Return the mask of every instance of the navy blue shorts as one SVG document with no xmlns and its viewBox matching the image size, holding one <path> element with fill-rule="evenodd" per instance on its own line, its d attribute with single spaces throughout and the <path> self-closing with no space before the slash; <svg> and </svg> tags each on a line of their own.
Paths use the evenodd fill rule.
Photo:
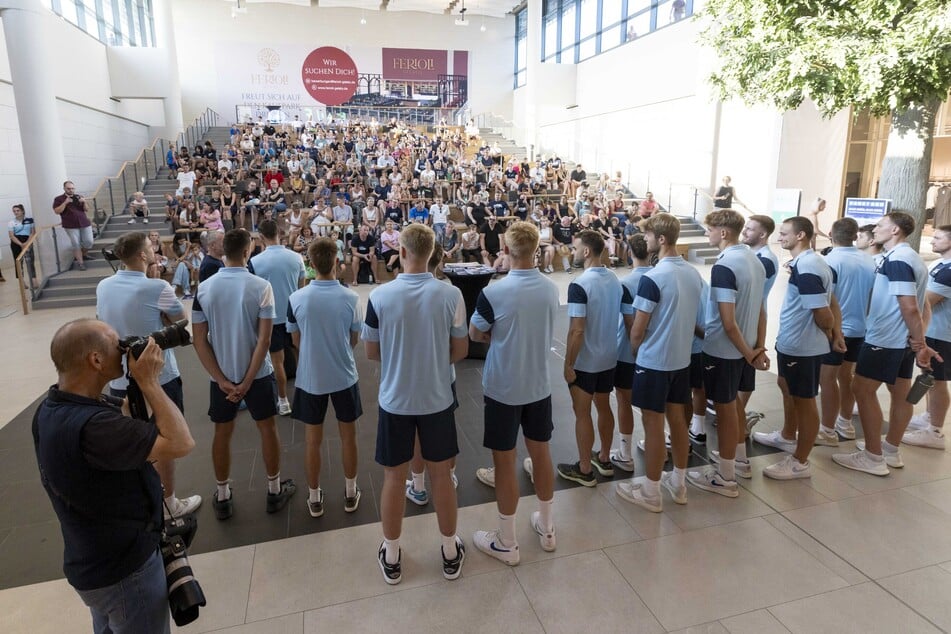
<svg viewBox="0 0 951 634">
<path fill-rule="evenodd" d="M 497 451 L 507 451 L 515 449 L 519 427 L 526 439 L 541 442 L 550 442 L 553 429 L 551 396 L 532 403 L 520 405 L 508 405 L 484 396 L 484 447 Z"/>
<path fill-rule="evenodd" d="M 183 388 L 182 380 L 179 376 L 161 385 L 163 390 L 173 402 L 184 415 Z M 127 394 L 127 390 L 119 390 L 111 388 L 109 390 L 110 395 L 117 398 L 125 398 Z M 154 413 L 150 419 L 154 421 Z"/>
<path fill-rule="evenodd" d="M 855 370 L 856 375 L 891 385 L 895 384 L 896 378 L 911 379 L 913 372 L 915 356 L 910 348 L 892 349 L 872 345 L 866 342 L 860 348 Z"/>
<path fill-rule="evenodd" d="M 618 361 L 614 373 L 614 387 L 617 389 L 631 390 L 632 388 L 635 365 L 627 362 Z"/>
<path fill-rule="evenodd" d="M 843 361 L 854 363 L 857 361 L 860 349 L 864 340 L 864 337 L 845 337 L 846 352 L 842 353 L 832 350 L 822 357 L 822 365 L 838 366 L 842 365 Z"/>
<path fill-rule="evenodd" d="M 608 394 L 613 391 L 614 385 L 614 376 L 615 368 L 595 373 L 592 373 L 576 370 L 576 379 L 569 387 L 574 386 L 579 388 L 588 394 Z"/>
<path fill-rule="evenodd" d="M 813 398 L 818 395 L 820 371 L 824 355 L 810 356 L 797 356 L 787 355 L 777 351 L 778 376 L 782 377 L 786 382 L 788 391 L 791 396 L 804 399 Z"/>
<path fill-rule="evenodd" d="M 736 400 L 741 381 L 744 366 L 749 366 L 743 358 L 733 359 L 723 359 L 702 353 L 702 365 L 703 381 L 706 397 L 715 403 L 724 404 L 731 403 Z"/>
<path fill-rule="evenodd" d="M 292 408 L 292 417 L 306 424 L 319 425 L 323 423 L 328 409 L 328 405 L 331 400 L 335 411 L 336 419 L 341 422 L 348 423 L 356 421 L 363 413 L 358 382 L 348 388 L 327 394 L 317 395 L 311 394 L 299 388 L 296 388 Z"/>
<path fill-rule="evenodd" d="M 689 369 L 689 377 L 691 389 L 703 389 L 703 357 L 702 352 L 698 353 L 692 353 Z"/>
<path fill-rule="evenodd" d="M 273 417 L 277 414 L 277 387 L 275 378 L 273 373 L 267 376 L 254 380 L 249 390 L 243 399 L 253 420 L 260 421 Z M 213 380 L 210 384 L 210 393 L 208 414 L 213 423 L 226 423 L 231 422 L 236 418 L 239 404 L 227 400 L 227 396 Z"/>
<path fill-rule="evenodd" d="M 741 370 L 740 382 L 738 388 L 738 392 L 745 392 L 749 393 L 755 390 L 756 371 L 754 367 L 745 361 Z"/>
<path fill-rule="evenodd" d="M 286 325 L 282 323 L 283 324 L 272 324 L 272 333 L 269 348 L 269 353 L 280 352 L 288 348 L 292 347 L 292 340 L 291 336 L 286 329 Z"/>
<path fill-rule="evenodd" d="M 375 461 L 385 467 L 394 467 L 409 462 L 413 456 L 416 437 L 418 433 L 423 459 L 430 462 L 441 462 L 458 455 L 457 433 L 452 406 L 441 412 L 424 415 L 402 415 L 392 414 L 379 407 L 379 413 Z"/>
<path fill-rule="evenodd" d="M 666 411 L 667 404 L 681 404 L 685 405 L 691 403 L 690 371 L 689 367 L 678 370 L 670 371 L 653 370 L 636 365 L 632 388 L 632 405 L 640 408 L 662 413 Z"/>
<path fill-rule="evenodd" d="M 938 352 L 944 360 L 942 363 L 932 358 L 931 366 L 933 375 L 935 380 L 943 381 L 947 381 L 951 380 L 951 342 L 926 337 L 926 342 L 928 346 Z"/>
</svg>

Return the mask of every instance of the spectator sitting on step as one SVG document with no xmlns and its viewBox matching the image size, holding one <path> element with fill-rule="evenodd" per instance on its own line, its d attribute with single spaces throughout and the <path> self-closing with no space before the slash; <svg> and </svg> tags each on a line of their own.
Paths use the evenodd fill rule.
<svg viewBox="0 0 951 634">
<path fill-rule="evenodd" d="M 142 217 L 145 224 L 149 224 L 149 210 L 147 201 L 145 200 L 143 192 L 138 191 L 133 193 L 133 197 L 129 204 L 129 209 L 131 217 L 127 224 L 135 224 L 135 217 Z"/>
<path fill-rule="evenodd" d="M 643 219 L 649 218 L 658 211 L 658 203 L 654 200 L 652 192 L 646 192 L 645 199 L 638 203 L 638 215 Z"/>
</svg>

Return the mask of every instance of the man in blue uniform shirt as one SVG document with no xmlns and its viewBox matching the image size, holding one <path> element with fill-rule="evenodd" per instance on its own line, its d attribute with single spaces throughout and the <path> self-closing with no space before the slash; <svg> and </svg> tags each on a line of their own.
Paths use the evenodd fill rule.
<svg viewBox="0 0 951 634">
<path fill-rule="evenodd" d="M 287 315 L 287 329 L 300 353 L 292 417 L 305 423 L 306 466 L 309 491 L 308 509 L 312 517 L 319 517 L 324 513 L 323 492 L 319 485 L 323 424 L 329 401 L 332 401 L 338 422 L 345 484 L 344 510 L 351 513 L 357 510 L 361 494 L 356 482 L 358 458 L 354 424 L 362 414 L 357 370 L 352 350 L 358 341 L 362 318 L 357 294 L 338 283 L 336 278 L 337 250 L 335 242 L 328 238 L 319 238 L 309 245 L 308 256 L 318 276 L 310 284 L 290 294 Z"/>
</svg>

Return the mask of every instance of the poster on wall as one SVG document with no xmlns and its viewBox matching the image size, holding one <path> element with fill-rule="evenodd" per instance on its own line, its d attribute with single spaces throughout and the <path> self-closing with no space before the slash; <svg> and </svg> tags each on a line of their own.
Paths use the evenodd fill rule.
<svg viewBox="0 0 951 634">
<path fill-rule="evenodd" d="M 770 215 L 776 224 L 780 224 L 789 218 L 799 215 L 801 204 L 801 189 L 775 189 L 773 196 L 773 202 Z"/>
<path fill-rule="evenodd" d="M 844 216 L 854 218 L 860 225 L 869 224 L 874 224 L 886 214 L 890 212 L 891 206 L 891 199 L 859 198 L 846 198 L 845 203 Z"/>
</svg>

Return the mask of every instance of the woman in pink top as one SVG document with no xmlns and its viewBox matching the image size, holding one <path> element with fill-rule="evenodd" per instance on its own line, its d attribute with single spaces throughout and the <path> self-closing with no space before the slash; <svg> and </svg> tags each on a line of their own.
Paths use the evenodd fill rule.
<svg viewBox="0 0 951 634">
<path fill-rule="evenodd" d="M 203 206 L 199 219 L 204 228 L 209 231 L 224 231 L 223 224 L 221 218 L 221 212 L 216 209 L 211 208 L 208 204 Z"/>
<path fill-rule="evenodd" d="M 388 220 L 386 223 L 386 229 L 381 235 L 381 253 L 386 263 L 386 270 L 391 273 L 395 265 L 398 266 L 399 258 L 399 232 L 395 230 L 393 221 Z"/>
</svg>

